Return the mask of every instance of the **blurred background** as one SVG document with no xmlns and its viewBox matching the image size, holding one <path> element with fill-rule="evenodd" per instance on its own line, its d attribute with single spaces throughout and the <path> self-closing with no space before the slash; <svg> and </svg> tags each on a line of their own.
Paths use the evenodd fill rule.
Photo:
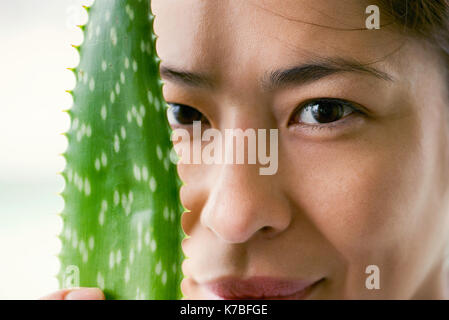
<svg viewBox="0 0 449 320">
<path fill-rule="evenodd" d="M 68 115 L 61 110 L 70 108 L 72 101 L 71 96 L 64 91 L 75 87 L 75 77 L 65 68 L 77 66 L 79 59 L 77 52 L 70 45 L 82 43 L 82 33 L 75 25 L 87 22 L 87 14 L 81 5 L 89 5 L 94 1 L 70 0 L 1 0 L 0 5 L 0 197 L 0 299 L 36 299 L 59 288 L 55 276 L 60 266 L 56 255 L 61 248 L 57 237 L 62 227 L 58 214 L 63 208 L 63 199 L 57 194 L 64 189 L 64 179 L 58 173 L 64 169 L 65 161 L 59 154 L 65 151 L 68 143 L 62 133 L 68 130 L 70 123 Z"/>
</svg>

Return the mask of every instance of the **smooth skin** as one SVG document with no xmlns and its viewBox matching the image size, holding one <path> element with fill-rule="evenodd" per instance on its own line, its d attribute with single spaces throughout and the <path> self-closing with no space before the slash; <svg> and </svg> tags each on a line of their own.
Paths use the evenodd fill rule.
<svg viewBox="0 0 449 320">
<path fill-rule="evenodd" d="M 264 276 L 321 281 L 307 298 L 317 299 L 449 299 L 447 272 L 445 263 L 449 241 L 449 126 L 447 80 L 443 71 L 443 61 L 436 51 L 422 42 L 402 36 L 382 13 L 380 30 L 348 30 L 365 28 L 365 9 L 372 1 L 285 0 L 243 1 L 221 0 L 152 0 L 152 9 L 156 17 L 157 51 L 162 61 L 161 67 L 197 74 L 209 78 L 207 85 L 189 84 L 165 71 L 163 93 L 167 102 L 193 107 L 202 114 L 208 126 L 221 130 L 229 128 L 279 129 L 279 166 L 276 175 L 259 176 L 259 165 L 236 165 L 178 164 L 178 172 L 184 184 L 181 190 L 181 202 L 191 212 L 183 213 L 182 224 L 188 238 L 183 241 L 183 249 L 187 258 L 183 264 L 182 292 L 187 299 L 210 299 L 215 297 L 203 286 L 206 282 L 228 276 L 243 277 Z M 267 88 L 260 83 L 271 71 L 317 62 L 343 59 L 368 65 L 385 76 L 357 69 L 336 72 L 304 82 L 299 80 L 286 85 Z M 307 124 L 298 122 L 298 105 L 316 98 L 334 98 L 352 102 L 358 110 L 331 124 Z M 380 290 L 368 290 L 365 285 L 368 265 L 377 265 L 380 271 Z M 187 124 L 171 123 L 173 128 L 190 128 Z"/>
</svg>

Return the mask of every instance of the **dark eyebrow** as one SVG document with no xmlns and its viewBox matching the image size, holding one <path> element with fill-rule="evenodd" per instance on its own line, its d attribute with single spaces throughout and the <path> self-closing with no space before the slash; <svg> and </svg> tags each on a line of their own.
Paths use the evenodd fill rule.
<svg viewBox="0 0 449 320">
<path fill-rule="evenodd" d="M 322 59 L 324 60 L 303 64 L 285 69 L 272 71 L 265 74 L 261 82 L 262 87 L 267 90 L 271 90 L 292 85 L 304 85 L 321 79 L 337 73 L 349 72 L 364 73 L 386 81 L 394 81 L 393 77 L 387 73 L 362 63 L 352 60 L 340 58 L 330 59 Z"/>
<path fill-rule="evenodd" d="M 214 83 L 210 77 L 203 74 L 190 72 L 161 64 L 160 67 L 160 72 L 161 78 L 175 82 L 184 85 L 194 87 L 199 87 L 212 88 L 214 87 Z"/>
<path fill-rule="evenodd" d="M 261 85 L 264 90 L 270 90 L 295 85 L 304 85 L 321 79 L 337 73 L 350 72 L 365 73 L 383 80 L 390 81 L 394 80 L 392 76 L 387 73 L 370 66 L 358 62 L 354 60 L 339 58 L 332 59 L 328 58 L 322 60 L 302 64 L 285 69 L 281 69 L 265 73 L 260 82 Z M 216 86 L 214 80 L 206 74 L 190 72 L 185 70 L 175 68 L 165 65 L 160 65 L 160 74 L 163 79 L 167 79 L 185 86 L 207 88 L 212 89 Z"/>
</svg>

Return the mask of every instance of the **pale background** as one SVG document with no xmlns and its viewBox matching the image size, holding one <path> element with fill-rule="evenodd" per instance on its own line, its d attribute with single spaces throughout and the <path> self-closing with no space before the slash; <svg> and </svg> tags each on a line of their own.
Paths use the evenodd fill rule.
<svg viewBox="0 0 449 320">
<path fill-rule="evenodd" d="M 82 34 L 74 25 L 87 22 L 87 15 L 80 5 L 89 4 L 93 1 L 73 0 L 0 0 L 0 299 L 35 299 L 59 288 L 54 276 L 59 269 L 59 263 L 55 255 L 60 251 L 60 243 L 56 237 L 62 226 L 57 214 L 63 209 L 63 199 L 57 194 L 64 189 L 64 180 L 57 172 L 62 171 L 65 165 L 64 159 L 59 154 L 65 151 L 67 144 L 65 137 L 60 134 L 69 128 L 69 117 L 61 110 L 70 108 L 72 100 L 65 90 L 74 88 L 75 83 L 74 76 L 65 68 L 77 66 L 79 58 L 77 52 L 69 44 L 81 44 Z"/>
</svg>

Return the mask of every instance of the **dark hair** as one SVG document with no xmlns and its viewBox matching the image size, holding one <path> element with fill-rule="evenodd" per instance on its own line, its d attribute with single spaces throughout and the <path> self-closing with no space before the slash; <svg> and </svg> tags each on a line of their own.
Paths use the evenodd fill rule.
<svg viewBox="0 0 449 320">
<path fill-rule="evenodd" d="M 386 13 L 393 17 L 395 22 L 399 24 L 407 35 L 421 39 L 427 42 L 438 49 L 441 53 L 446 61 L 447 68 L 449 71 L 449 0 L 378 0 L 380 5 Z"/>
</svg>

